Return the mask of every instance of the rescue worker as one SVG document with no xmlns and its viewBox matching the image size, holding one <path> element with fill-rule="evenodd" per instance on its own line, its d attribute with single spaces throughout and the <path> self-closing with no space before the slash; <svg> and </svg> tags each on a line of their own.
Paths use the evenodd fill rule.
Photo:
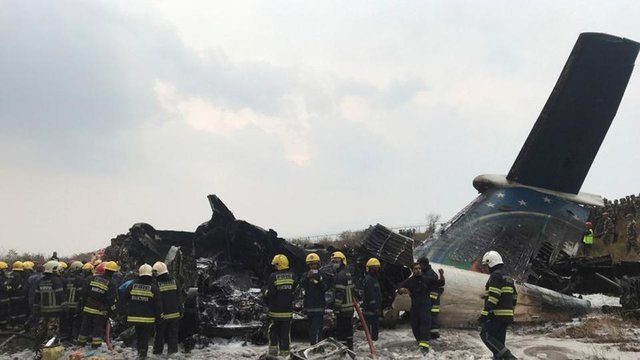
<svg viewBox="0 0 640 360">
<path fill-rule="evenodd" d="M 626 250 L 628 254 L 632 249 L 638 254 L 640 253 L 640 249 L 638 248 L 637 237 L 637 232 L 636 223 L 633 215 L 627 213 L 626 218 L 628 222 L 627 225 L 627 245 Z"/>
<path fill-rule="evenodd" d="M 114 312 L 117 295 L 117 288 L 115 283 L 112 279 L 114 273 L 119 269 L 115 262 L 109 262 L 101 263 L 95 270 L 96 274 L 90 277 L 83 286 L 83 290 L 81 299 L 82 317 L 82 322 L 78 339 L 78 345 L 85 345 L 89 337 L 91 337 L 91 347 L 96 348 L 101 346 L 108 315 Z"/>
<path fill-rule="evenodd" d="M 179 320 L 182 318 L 183 312 L 182 302 L 176 281 L 169 273 L 166 265 L 162 262 L 156 262 L 153 266 L 153 271 L 156 276 L 156 280 L 160 293 L 160 297 L 162 305 L 161 322 L 156 325 L 156 333 L 154 341 L 153 354 L 162 354 L 165 342 L 168 344 L 168 354 L 177 353 L 178 349 Z"/>
<path fill-rule="evenodd" d="M 438 319 L 440 311 L 440 297 L 444 290 L 444 287 L 436 287 L 438 288 L 430 289 L 429 296 L 431 303 L 430 340 L 434 340 L 440 338 L 439 327 L 439 323 Z M 429 259 L 425 257 L 421 257 L 416 261 L 421 264 L 422 272 L 427 279 L 432 283 L 438 280 L 438 276 L 430 264 Z"/>
<path fill-rule="evenodd" d="M 63 261 L 59 261 L 59 269 L 58 273 L 59 273 L 61 277 L 66 277 L 66 272 L 68 268 L 68 264 L 67 263 Z"/>
<path fill-rule="evenodd" d="M 9 295 L 8 288 L 9 282 L 9 278 L 7 275 L 8 265 L 5 261 L 0 261 L 0 330 L 6 330 L 9 322 L 8 312 L 9 302 Z"/>
<path fill-rule="evenodd" d="M 38 283 L 43 276 L 44 267 L 42 265 L 38 265 L 35 272 L 31 271 L 26 271 L 24 273 L 26 279 L 24 287 L 27 298 L 27 326 L 30 328 L 38 325 L 39 320 L 36 316 L 31 316 L 31 309 L 33 308 L 35 299 L 36 299 L 35 292 Z M 33 269 L 35 264 L 30 261 L 23 262 L 23 267 L 25 270 L 29 269 Z"/>
<path fill-rule="evenodd" d="M 15 261 L 12 265 L 12 272 L 10 276 L 8 289 L 9 295 L 9 325 L 14 329 L 19 329 L 25 327 L 27 320 L 27 309 L 28 305 L 27 298 L 27 293 L 25 287 L 26 280 L 23 268 L 24 266 L 22 261 Z"/>
<path fill-rule="evenodd" d="M 60 318 L 63 313 L 66 306 L 66 301 L 64 293 L 63 284 L 58 274 L 59 262 L 51 260 L 44 264 L 44 274 L 35 285 L 35 298 L 33 302 L 32 314 L 34 318 L 38 319 L 36 331 L 36 349 L 47 339 L 59 336 L 60 322 Z"/>
<path fill-rule="evenodd" d="M 432 280 L 426 277 L 422 272 L 422 266 L 418 261 L 411 265 L 412 275 L 400 285 L 399 294 L 409 293 L 411 300 L 410 317 L 413 334 L 420 350 L 425 353 L 430 352 L 430 337 L 431 305 L 430 294 L 431 291 L 445 285 L 444 273 L 443 269 L 439 269 L 440 280 Z"/>
<path fill-rule="evenodd" d="M 83 264 L 79 261 L 74 261 L 71 264 L 67 273 L 66 292 L 67 301 L 66 312 L 66 324 L 61 324 L 63 338 L 76 338 L 78 335 L 81 323 L 81 317 L 78 310 L 80 299 L 82 294 L 85 281 L 82 272 Z"/>
<path fill-rule="evenodd" d="M 363 285 L 363 310 L 366 322 L 368 326 L 372 341 L 378 340 L 379 328 L 379 319 L 381 312 L 382 294 L 378 277 L 381 265 L 380 261 L 376 258 L 370 258 L 366 264 L 366 273 Z"/>
<path fill-rule="evenodd" d="M 501 255 L 495 251 L 487 251 L 482 258 L 482 264 L 490 269 L 490 276 L 485 286 L 486 294 L 484 305 L 480 318 L 482 325 L 480 336 L 483 342 L 492 353 L 495 359 L 516 359 L 506 346 L 506 333 L 508 325 L 513 322 L 514 309 L 516 304 L 517 294 L 513 279 L 503 274 L 502 269 L 504 265 Z"/>
<path fill-rule="evenodd" d="M 86 280 L 93 276 L 94 267 L 91 263 L 87 262 L 88 263 L 83 264 L 82 269 L 82 277 Z"/>
<path fill-rule="evenodd" d="M 268 315 L 269 319 L 269 325 L 268 329 L 269 341 L 268 355 L 288 357 L 290 354 L 290 336 L 291 322 L 293 315 L 293 294 L 296 284 L 293 274 L 289 269 L 289 262 L 287 257 L 282 254 L 276 254 L 272 260 L 272 264 L 276 271 L 271 274 L 267 282 L 267 287 L 264 296 L 269 309 Z"/>
<path fill-rule="evenodd" d="M 602 238 L 603 236 L 603 241 L 606 245 L 610 245 L 614 242 L 615 236 L 615 227 L 613 222 L 610 216 L 609 217 L 609 213 L 606 212 L 602 214 L 603 216 L 603 231 Z"/>
<path fill-rule="evenodd" d="M 147 359 L 149 337 L 153 334 L 154 324 L 161 322 L 162 306 L 160 292 L 152 277 L 153 270 L 151 265 L 145 263 L 139 267 L 139 274 L 138 278 L 132 285 L 130 289 L 125 295 L 123 301 L 126 305 L 127 313 L 127 323 L 131 326 L 135 326 L 135 330 L 137 343 L 138 359 Z"/>
<path fill-rule="evenodd" d="M 322 337 L 322 332 L 324 325 L 325 299 L 325 293 L 329 287 L 329 281 L 322 274 L 319 270 L 320 258 L 316 253 L 311 253 L 307 255 L 305 260 L 309 269 L 304 273 L 300 279 L 300 286 L 304 292 L 304 299 L 303 306 L 309 321 L 309 340 L 311 345 L 318 343 Z"/>
<path fill-rule="evenodd" d="M 336 316 L 336 332 L 337 340 L 342 342 L 351 350 L 353 350 L 353 326 L 352 321 L 354 310 L 353 302 L 355 285 L 351 273 L 347 267 L 347 260 L 345 255 L 341 251 L 337 251 L 332 254 L 331 261 L 332 267 L 336 274 L 334 278 L 333 290 L 334 294 L 334 313 Z"/>
<path fill-rule="evenodd" d="M 593 247 L 593 239 L 594 235 L 592 227 L 592 223 L 588 221 L 585 224 L 587 230 L 583 233 L 583 252 L 585 256 L 590 256 L 592 245 Z"/>
</svg>

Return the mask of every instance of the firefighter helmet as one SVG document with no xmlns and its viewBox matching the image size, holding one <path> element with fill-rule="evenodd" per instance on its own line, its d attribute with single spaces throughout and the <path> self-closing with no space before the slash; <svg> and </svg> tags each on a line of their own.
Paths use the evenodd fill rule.
<svg viewBox="0 0 640 360">
<path fill-rule="evenodd" d="M 347 260 L 345 255 L 340 251 L 337 251 L 333 253 L 331 258 L 332 262 L 334 259 L 340 259 L 342 263 L 346 266 L 347 264 Z"/>
<path fill-rule="evenodd" d="M 12 266 L 12 271 L 23 271 L 24 266 L 23 262 L 19 261 L 15 261 Z"/>
<path fill-rule="evenodd" d="M 101 259 L 97 259 L 93 262 L 93 266 L 95 267 L 102 263 L 102 260 Z"/>
<path fill-rule="evenodd" d="M 497 265 L 502 264 L 503 264 L 503 261 L 501 255 L 497 252 L 492 250 L 487 252 L 483 255 L 482 262 L 482 264 L 485 265 L 489 266 L 489 268 L 492 268 Z"/>
<path fill-rule="evenodd" d="M 376 258 L 371 258 L 367 261 L 366 266 L 366 271 L 370 271 L 368 270 L 372 267 L 380 267 L 381 265 L 380 261 Z"/>
<path fill-rule="evenodd" d="M 83 268 L 83 264 L 79 261 L 73 261 L 70 266 L 70 271 L 74 271 L 81 270 Z"/>
<path fill-rule="evenodd" d="M 592 222 L 588 221 L 585 223 L 585 224 L 587 228 L 591 228 L 592 226 Z"/>
<path fill-rule="evenodd" d="M 139 267 L 139 276 L 152 276 L 153 269 L 151 265 L 145 263 Z"/>
<path fill-rule="evenodd" d="M 35 264 L 34 262 L 30 261 L 24 261 L 23 264 L 23 268 L 24 270 L 33 271 Z"/>
<path fill-rule="evenodd" d="M 8 269 L 8 264 L 6 262 L 2 261 L 0 261 L 0 270 L 3 270 Z"/>
<path fill-rule="evenodd" d="M 288 269 L 289 267 L 289 263 L 288 259 L 285 255 L 281 254 L 276 254 L 278 255 L 275 255 L 272 261 L 272 265 L 274 265 L 276 269 L 277 270 L 281 270 Z"/>
<path fill-rule="evenodd" d="M 105 270 L 109 271 L 116 272 L 120 269 L 119 268 L 118 264 L 114 261 L 109 261 L 105 263 Z"/>
<path fill-rule="evenodd" d="M 83 265 L 82 266 L 82 270 L 87 270 L 91 271 L 95 268 L 94 267 L 90 262 L 88 262 Z"/>
<path fill-rule="evenodd" d="M 50 274 L 57 273 L 59 269 L 60 265 L 59 261 L 51 260 L 44 264 L 44 273 L 48 273 Z"/>
<path fill-rule="evenodd" d="M 159 262 L 154 263 L 153 267 L 153 271 L 155 271 L 157 275 L 162 275 L 168 273 L 168 270 L 166 264 L 162 262 L 158 261 Z"/>
<path fill-rule="evenodd" d="M 315 253 L 311 253 L 306 256 L 306 260 L 305 260 L 307 264 L 312 263 L 319 263 L 320 261 L 320 257 Z"/>
<path fill-rule="evenodd" d="M 105 273 L 105 269 L 106 263 L 99 263 L 95 268 L 95 274 L 96 274 L 100 275 Z"/>
<path fill-rule="evenodd" d="M 59 261 L 59 266 L 61 270 L 66 270 L 68 267 L 67 263 L 63 261 Z"/>
</svg>

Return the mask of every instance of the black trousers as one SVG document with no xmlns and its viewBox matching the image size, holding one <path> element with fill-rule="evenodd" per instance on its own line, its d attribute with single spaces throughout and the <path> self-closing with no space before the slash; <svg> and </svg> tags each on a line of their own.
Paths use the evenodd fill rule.
<svg viewBox="0 0 640 360">
<path fill-rule="evenodd" d="M 438 339 L 440 336 L 439 329 L 440 327 L 438 319 L 439 315 L 439 312 L 435 312 L 431 311 L 430 333 L 430 335 L 431 339 Z"/>
<path fill-rule="evenodd" d="M 480 335 L 481 339 L 488 349 L 493 353 L 494 357 L 499 357 L 506 353 L 508 350 L 505 345 L 507 328 L 509 324 L 508 322 L 499 321 L 494 319 L 492 319 L 483 323 Z"/>
<path fill-rule="evenodd" d="M 146 357 L 148 350 L 148 346 L 149 340 L 154 330 L 154 324 L 141 324 L 135 323 L 135 329 L 137 345 L 138 354 Z"/>
<path fill-rule="evenodd" d="M 279 354 L 283 356 L 288 356 L 290 349 L 290 339 L 291 319 L 283 320 L 270 318 L 270 324 L 268 329 L 269 341 L 269 353 L 274 355 Z"/>
<path fill-rule="evenodd" d="M 431 311 L 430 307 L 422 306 L 414 307 L 412 306 L 410 313 L 410 320 L 413 334 L 417 342 L 430 340 L 431 316 Z"/>
<path fill-rule="evenodd" d="M 162 354 L 164 347 L 165 341 L 168 345 L 168 354 L 176 353 L 178 350 L 178 343 L 179 321 L 178 319 L 169 320 L 163 321 L 159 324 L 156 325 L 156 332 L 154 341 L 153 354 Z"/>
<path fill-rule="evenodd" d="M 106 315 L 99 315 L 82 312 L 82 323 L 80 328 L 80 332 L 78 338 L 78 344 L 83 345 L 88 342 L 90 337 L 92 347 L 99 347 L 102 343 L 103 338 L 106 325 L 107 317 Z"/>
<path fill-rule="evenodd" d="M 379 317 L 377 313 L 373 314 L 368 313 L 364 315 L 371 337 L 372 340 L 374 341 L 378 340 L 379 330 Z"/>
<path fill-rule="evenodd" d="M 353 334 L 352 313 L 349 314 L 352 316 L 338 316 L 336 319 L 336 332 L 337 340 L 341 342 L 346 345 L 349 349 L 353 350 Z"/>
<path fill-rule="evenodd" d="M 309 340 L 311 345 L 317 344 L 322 338 L 322 332 L 324 324 L 324 313 L 317 312 L 319 313 L 308 313 L 309 329 Z"/>
<path fill-rule="evenodd" d="M 9 304 L 8 299 L 1 302 L 0 303 L 0 330 L 4 330 L 7 328 L 9 321 L 8 312 L 8 308 Z"/>
</svg>

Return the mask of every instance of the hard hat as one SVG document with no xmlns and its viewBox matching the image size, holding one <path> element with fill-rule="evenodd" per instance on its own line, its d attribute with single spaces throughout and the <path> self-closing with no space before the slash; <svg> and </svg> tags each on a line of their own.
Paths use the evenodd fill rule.
<svg viewBox="0 0 640 360">
<path fill-rule="evenodd" d="M 288 259 L 285 255 L 281 254 L 276 254 L 278 255 L 275 255 L 272 261 L 272 265 L 274 265 L 275 266 L 277 270 L 281 270 L 288 269 L 289 267 L 289 263 Z"/>
<path fill-rule="evenodd" d="M 588 221 L 584 224 L 588 227 L 591 227 L 592 226 L 592 222 Z"/>
<path fill-rule="evenodd" d="M 59 267 L 63 270 L 67 269 L 68 267 L 67 263 L 63 261 L 60 261 L 59 263 Z"/>
<path fill-rule="evenodd" d="M 60 265 L 59 261 L 51 260 L 44 264 L 44 273 L 48 273 L 52 274 L 53 273 L 57 273 Z"/>
<path fill-rule="evenodd" d="M 75 271 L 83 269 L 83 264 L 79 261 L 73 261 L 70 266 L 70 271 Z"/>
<path fill-rule="evenodd" d="M 315 253 L 311 253 L 306 256 L 306 263 L 319 263 L 320 261 L 320 257 Z"/>
<path fill-rule="evenodd" d="M 88 262 L 83 265 L 82 266 L 82 270 L 88 270 L 92 271 L 94 268 L 94 266 L 89 262 Z"/>
<path fill-rule="evenodd" d="M 23 271 L 24 263 L 20 261 L 16 261 L 13 263 L 12 270 L 13 271 Z"/>
<path fill-rule="evenodd" d="M 157 262 L 153 264 L 153 271 L 155 271 L 157 275 L 162 275 L 168 273 L 168 270 L 166 264 L 160 261 Z"/>
<path fill-rule="evenodd" d="M 95 268 L 95 273 L 100 275 L 105 273 L 105 269 L 106 263 L 99 263 Z"/>
<path fill-rule="evenodd" d="M 8 269 L 8 264 L 6 262 L 2 261 L 0 261 L 0 270 L 3 270 Z"/>
<path fill-rule="evenodd" d="M 370 267 L 374 267 L 375 266 L 380 267 L 381 265 L 380 261 L 376 258 L 371 258 L 367 261 L 366 266 L 366 270 L 369 271 Z"/>
<path fill-rule="evenodd" d="M 151 265 L 145 263 L 139 267 L 139 276 L 152 276 L 153 269 Z"/>
<path fill-rule="evenodd" d="M 332 254 L 331 260 L 336 259 L 340 259 L 342 263 L 346 266 L 347 264 L 347 260 L 345 255 L 340 251 L 337 251 Z"/>
<path fill-rule="evenodd" d="M 33 271 L 33 269 L 35 265 L 32 261 L 27 261 L 23 262 L 23 269 L 26 270 Z"/>
<path fill-rule="evenodd" d="M 487 252 L 483 255 L 482 262 L 483 265 L 488 265 L 490 269 L 497 265 L 502 264 L 503 264 L 503 261 L 501 255 L 497 252 L 492 250 Z"/>
<path fill-rule="evenodd" d="M 109 261 L 105 263 L 105 270 L 115 272 L 119 270 L 119 268 L 118 264 L 114 261 Z"/>
<path fill-rule="evenodd" d="M 94 267 L 102 263 L 102 260 L 100 259 L 96 259 L 93 263 L 93 265 Z"/>
</svg>

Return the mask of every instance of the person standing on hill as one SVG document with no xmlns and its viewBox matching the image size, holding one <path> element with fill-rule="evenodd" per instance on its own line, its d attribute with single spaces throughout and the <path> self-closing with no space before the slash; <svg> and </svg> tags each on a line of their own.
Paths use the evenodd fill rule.
<svg viewBox="0 0 640 360">
<path fill-rule="evenodd" d="M 604 213 L 603 214 L 603 231 L 602 235 L 603 241 L 606 245 L 610 245 L 613 243 L 614 237 L 615 227 L 611 218 L 609 215 L 610 214 L 606 212 Z"/>
<path fill-rule="evenodd" d="M 585 225 L 586 226 L 586 230 L 583 234 L 583 254 L 586 256 L 590 256 L 592 245 L 593 247 L 593 236 L 592 223 L 590 222 L 586 222 Z"/>
</svg>

